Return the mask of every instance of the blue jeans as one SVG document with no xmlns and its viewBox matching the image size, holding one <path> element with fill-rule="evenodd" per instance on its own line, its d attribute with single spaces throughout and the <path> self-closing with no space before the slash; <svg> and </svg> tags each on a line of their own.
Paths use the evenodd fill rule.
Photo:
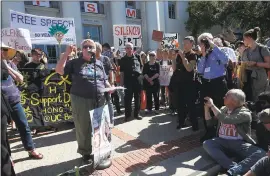
<svg viewBox="0 0 270 176">
<path fill-rule="evenodd" d="M 208 154 L 219 164 L 223 167 L 223 168 L 228 169 L 228 173 L 232 175 L 244 174 L 249 171 L 252 166 L 260 159 L 266 155 L 266 153 L 264 150 L 242 140 L 232 140 L 220 138 L 217 138 L 219 137 L 208 140 L 207 140 L 203 143 L 203 147 Z M 242 160 L 238 163 L 236 163 L 226 155 L 233 154 L 237 159 Z"/>
<path fill-rule="evenodd" d="M 23 108 L 21 104 L 22 103 L 11 104 L 12 112 L 12 119 L 15 123 L 17 128 L 18 128 L 23 145 L 25 149 L 25 150 L 30 151 L 34 149 L 35 148 L 34 145 L 31 134 L 31 131 L 28 125 L 27 119 Z"/>
</svg>

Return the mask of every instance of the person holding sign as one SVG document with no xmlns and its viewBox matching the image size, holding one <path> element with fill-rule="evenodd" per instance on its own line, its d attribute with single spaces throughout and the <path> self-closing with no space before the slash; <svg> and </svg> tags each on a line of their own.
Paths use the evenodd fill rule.
<svg viewBox="0 0 270 176">
<path fill-rule="evenodd" d="M 149 53 L 150 61 L 145 64 L 143 68 L 144 82 L 144 86 L 146 90 L 147 108 L 149 114 L 152 110 L 152 104 L 153 104 L 152 100 L 152 96 L 153 94 L 155 105 L 155 113 L 157 114 L 159 110 L 159 89 L 160 85 L 158 77 L 159 77 L 159 65 L 156 61 L 156 53 L 153 51 Z"/>
<path fill-rule="evenodd" d="M 95 109 L 104 105 L 106 99 L 102 90 L 106 87 L 111 87 L 108 81 L 103 65 L 101 61 L 96 59 L 96 45 L 94 41 L 90 39 L 85 39 L 82 43 L 82 55 L 78 59 L 74 59 L 67 62 L 68 57 L 72 51 L 76 47 L 72 45 L 67 46 L 65 53 L 59 61 L 56 66 L 56 72 L 62 75 L 72 75 L 72 84 L 70 92 L 72 110 L 72 114 L 74 121 L 78 146 L 77 152 L 82 155 L 83 161 L 87 164 L 93 163 L 92 147 L 91 130 L 92 129 L 91 124 L 89 111 Z M 100 163 L 98 167 L 102 167 Z"/>
<path fill-rule="evenodd" d="M 22 142 L 24 147 L 27 152 L 28 150 L 29 157 L 36 159 L 42 159 L 43 155 L 42 154 L 37 152 L 35 148 L 31 134 L 31 130 L 30 130 L 24 110 L 21 103 L 19 102 L 21 101 L 20 92 L 16 85 L 15 86 L 15 81 L 17 81 L 21 83 L 23 82 L 23 76 L 18 72 L 17 68 L 14 63 L 10 62 L 11 61 L 7 59 L 10 59 L 14 57 L 16 53 L 16 50 L 2 44 L 1 49 L 1 54 L 2 64 L 6 64 L 5 65 L 8 71 L 9 75 L 6 79 L 1 78 L 1 90 L 4 96 L 7 98 L 8 102 L 11 106 L 12 111 L 11 115 L 19 131 Z"/>
</svg>

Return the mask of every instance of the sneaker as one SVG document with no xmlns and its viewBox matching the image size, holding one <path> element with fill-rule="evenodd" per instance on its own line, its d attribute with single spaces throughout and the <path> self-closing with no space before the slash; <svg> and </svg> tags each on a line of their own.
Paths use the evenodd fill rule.
<svg viewBox="0 0 270 176">
<path fill-rule="evenodd" d="M 85 164 L 92 164 L 93 162 L 93 155 L 87 154 L 88 155 L 84 155 L 83 154 L 82 159 Z"/>
<path fill-rule="evenodd" d="M 155 110 L 154 113 L 156 115 L 160 114 L 159 111 L 160 110 Z"/>
</svg>

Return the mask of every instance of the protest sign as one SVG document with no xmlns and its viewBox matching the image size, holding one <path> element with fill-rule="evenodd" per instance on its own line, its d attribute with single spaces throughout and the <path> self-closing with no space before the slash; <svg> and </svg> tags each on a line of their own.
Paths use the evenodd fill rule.
<svg viewBox="0 0 270 176">
<path fill-rule="evenodd" d="M 164 33 L 163 39 L 162 42 L 162 46 L 165 48 L 173 48 L 171 49 L 177 48 L 179 47 L 178 38 L 179 40 L 178 35 L 177 33 Z"/>
<path fill-rule="evenodd" d="M 110 115 L 108 105 L 107 105 L 100 107 L 93 110 L 89 111 L 90 115 L 92 130 L 92 152 L 94 155 L 94 168 L 103 161 L 103 160 L 109 158 L 107 157 L 111 155 L 112 148 L 110 142 L 111 134 L 111 130 L 109 126 L 110 122 Z"/>
<path fill-rule="evenodd" d="M 22 50 L 28 53 L 31 51 L 32 47 L 31 39 L 30 36 L 30 32 L 28 29 L 16 28 L 3 28 L 1 31 L 1 35 L 2 43 L 17 50 Z"/>
<path fill-rule="evenodd" d="M 45 69 L 44 70 L 34 69 L 20 69 L 20 71 L 24 77 L 24 82 L 21 84 L 17 84 L 21 92 L 21 103 L 24 109 L 28 122 L 30 126 L 41 126 L 53 124 L 69 120 L 73 117 L 71 116 L 72 112 L 71 105 L 69 90 L 71 86 L 71 83 L 67 76 L 61 76 L 54 71 Z"/>
<path fill-rule="evenodd" d="M 173 74 L 173 70 L 171 65 L 160 65 L 160 73 L 159 78 L 161 87 L 162 86 L 169 86 L 172 74 Z"/>
<path fill-rule="evenodd" d="M 132 43 L 133 43 L 134 47 L 141 47 L 142 43 L 141 38 L 141 25 L 113 25 L 114 46 L 114 47 L 120 49 L 121 49 L 125 48 L 125 44 L 129 42 Z"/>
<path fill-rule="evenodd" d="M 163 38 L 163 31 L 161 31 L 153 30 L 152 37 L 152 39 L 153 41 L 162 42 Z"/>
<path fill-rule="evenodd" d="M 51 17 L 39 16 L 28 14 L 23 13 L 10 10 L 10 27 L 13 28 L 22 28 L 27 29 L 30 31 L 30 35 L 32 43 L 33 44 L 51 44 L 51 45 L 63 43 L 62 44 L 76 44 L 75 23 L 73 18 L 57 18 Z"/>
</svg>

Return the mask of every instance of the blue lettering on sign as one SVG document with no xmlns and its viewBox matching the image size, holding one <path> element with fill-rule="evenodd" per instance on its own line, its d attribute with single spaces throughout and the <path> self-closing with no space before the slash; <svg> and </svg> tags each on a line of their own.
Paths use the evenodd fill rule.
<svg viewBox="0 0 270 176">
<path fill-rule="evenodd" d="M 50 26 L 54 25 L 53 26 L 57 24 L 60 25 L 64 24 L 64 26 L 69 27 L 73 27 L 74 25 L 73 21 L 63 20 L 59 20 L 45 19 L 41 19 L 41 26 Z"/>
<path fill-rule="evenodd" d="M 31 25 L 37 25 L 36 22 L 36 18 L 34 17 L 29 16 L 25 15 L 15 14 L 17 13 L 12 13 L 10 14 L 11 16 L 11 21 L 16 21 L 17 23 L 21 23 Z"/>
</svg>

